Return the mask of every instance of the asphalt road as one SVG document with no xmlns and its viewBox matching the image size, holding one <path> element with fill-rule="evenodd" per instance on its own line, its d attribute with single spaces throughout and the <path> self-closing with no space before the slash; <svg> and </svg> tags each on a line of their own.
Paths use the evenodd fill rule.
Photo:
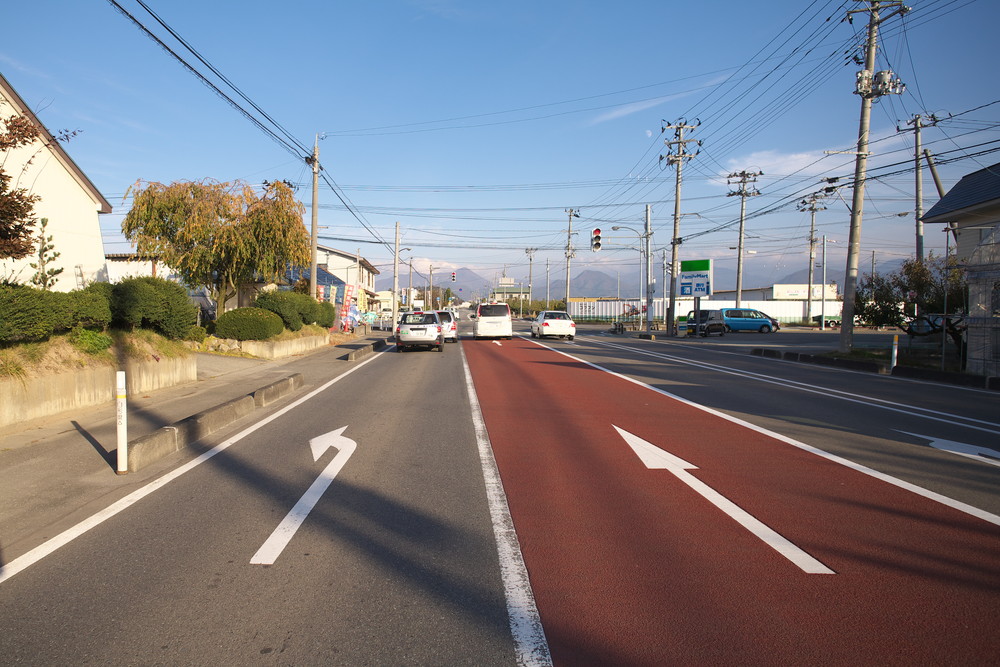
<svg viewBox="0 0 1000 667">
<path fill-rule="evenodd" d="M 753 357 L 748 347 L 829 345 L 812 333 L 748 334 L 721 338 L 647 341 L 606 335 L 601 327 L 581 327 L 575 341 L 472 341 L 464 320 L 462 342 L 439 352 L 384 353 L 329 369 L 329 381 L 175 458 L 108 511 L 89 503 L 86 531 L 0 584 L 0 664 L 559 664 L 988 664 L 995 661 L 1000 603 L 1000 399 L 998 394 Z"/>
</svg>

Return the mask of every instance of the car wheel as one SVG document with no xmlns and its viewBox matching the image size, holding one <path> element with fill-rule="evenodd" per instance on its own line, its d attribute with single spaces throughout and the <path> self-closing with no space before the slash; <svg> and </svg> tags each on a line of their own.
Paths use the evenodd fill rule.
<svg viewBox="0 0 1000 667">
<path fill-rule="evenodd" d="M 574 340 L 574 336 L 573 335 L 569 335 L 568 337 L 567 335 L 567 340 L 572 341 Z"/>
<path fill-rule="evenodd" d="M 731 327 L 729 325 L 725 325 L 724 329 L 724 333 L 730 333 L 733 331 Z"/>
<path fill-rule="evenodd" d="M 404 346 L 397 344 L 397 350 L 400 354 L 401 353 L 405 352 L 405 346 Z"/>
<path fill-rule="evenodd" d="M 531 338 L 535 339 L 538 337 L 536 332 L 534 331 L 532 331 L 531 334 Z"/>
<path fill-rule="evenodd" d="M 770 325 L 762 325 L 760 328 L 760 333 L 769 333 L 773 330 L 772 329 Z"/>
</svg>

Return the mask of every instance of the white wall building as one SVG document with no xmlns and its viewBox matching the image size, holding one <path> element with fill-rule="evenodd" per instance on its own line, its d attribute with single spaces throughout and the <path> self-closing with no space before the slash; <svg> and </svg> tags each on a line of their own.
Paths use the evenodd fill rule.
<svg viewBox="0 0 1000 667">
<path fill-rule="evenodd" d="M 42 197 L 34 207 L 35 219 L 48 218 L 46 236 L 52 236 L 54 248 L 60 255 L 49 268 L 62 268 L 63 272 L 56 277 L 53 290 L 70 291 L 95 281 L 107 279 L 104 252 L 98 214 L 111 213 L 112 207 L 64 150 L 63 145 L 49 132 L 6 80 L 0 75 L 0 118 L 17 114 L 25 116 L 39 128 L 42 135 L 31 145 L 11 150 L 0 156 L 5 171 L 11 178 L 11 188 L 25 188 L 28 192 Z M 21 260 L 0 260 L 0 277 L 28 284 L 36 271 L 29 266 L 37 257 L 30 256 Z M 37 237 L 37 223 L 34 230 Z"/>
</svg>

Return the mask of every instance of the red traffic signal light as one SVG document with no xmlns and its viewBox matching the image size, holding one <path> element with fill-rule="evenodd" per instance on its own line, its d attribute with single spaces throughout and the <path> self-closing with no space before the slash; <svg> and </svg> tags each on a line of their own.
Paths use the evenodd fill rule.
<svg viewBox="0 0 1000 667">
<path fill-rule="evenodd" d="M 591 241 L 591 250 L 595 252 L 599 251 L 602 247 L 601 236 L 601 228 L 595 228 L 592 230 Z"/>
<path fill-rule="evenodd" d="M 452 282 L 456 282 L 457 279 L 456 272 L 452 272 L 451 275 L 451 280 Z"/>
</svg>

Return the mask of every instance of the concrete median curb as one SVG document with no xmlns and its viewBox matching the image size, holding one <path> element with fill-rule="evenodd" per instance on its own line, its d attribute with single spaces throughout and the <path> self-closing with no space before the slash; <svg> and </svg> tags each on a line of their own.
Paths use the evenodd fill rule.
<svg viewBox="0 0 1000 667">
<path fill-rule="evenodd" d="M 353 350 L 343 357 L 342 358 L 348 361 L 354 361 L 360 359 L 386 347 L 387 345 L 386 339 L 379 339 L 374 342 Z"/>
<path fill-rule="evenodd" d="M 230 400 L 128 442 L 128 472 L 135 472 L 166 456 L 189 446 L 216 431 L 250 414 L 256 409 L 273 402 L 304 385 L 303 374 L 297 373 L 258 389 L 244 396 Z"/>
</svg>

